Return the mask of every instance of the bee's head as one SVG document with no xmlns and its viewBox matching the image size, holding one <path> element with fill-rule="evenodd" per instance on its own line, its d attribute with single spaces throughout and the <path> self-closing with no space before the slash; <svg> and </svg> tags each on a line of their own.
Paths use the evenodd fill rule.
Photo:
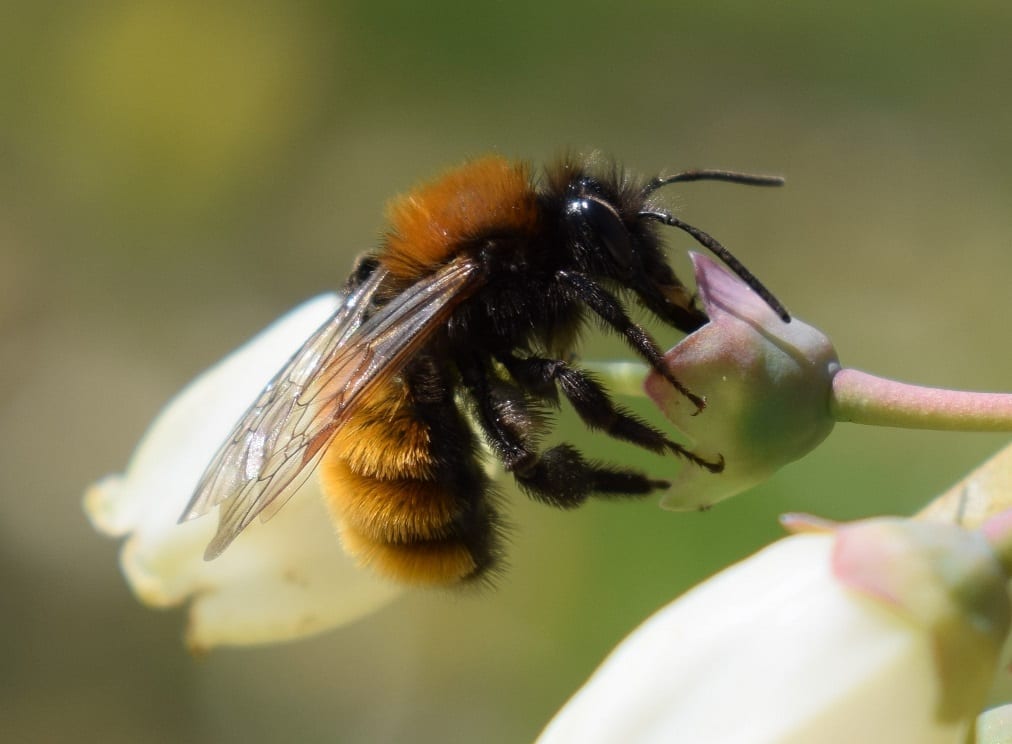
<svg viewBox="0 0 1012 744">
<path fill-rule="evenodd" d="M 694 330 L 706 322 L 706 316 L 693 305 L 692 297 L 677 278 L 667 261 L 653 215 L 646 212 L 647 197 L 640 188 L 632 188 L 627 181 L 619 178 L 598 178 L 582 174 L 567 184 L 562 206 L 562 222 L 578 269 L 587 273 L 597 280 L 604 280 L 617 289 L 634 294 L 640 302 L 665 321 L 686 332 Z"/>
<path fill-rule="evenodd" d="M 563 217 L 569 237 L 580 250 L 588 264 L 612 278 L 619 280 L 632 278 L 642 266 L 635 240 L 615 198 L 607 194 L 599 182 L 587 176 L 573 182 L 568 190 L 563 209 Z"/>
<path fill-rule="evenodd" d="M 568 235 L 583 263 L 592 270 L 620 283 L 637 294 L 651 310 L 683 330 L 694 330 L 706 317 L 692 305 L 691 296 L 677 279 L 664 257 L 653 228 L 658 223 L 683 230 L 721 259 L 774 309 L 786 323 L 791 317 L 777 299 L 723 246 L 708 234 L 682 221 L 665 210 L 651 206 L 651 195 L 661 187 L 682 181 L 717 180 L 763 186 L 774 186 L 784 183 L 780 177 L 750 175 L 727 171 L 697 170 L 654 179 L 639 188 L 632 187 L 625 178 L 600 179 L 581 173 L 567 184 L 563 208 L 563 218 Z"/>
</svg>

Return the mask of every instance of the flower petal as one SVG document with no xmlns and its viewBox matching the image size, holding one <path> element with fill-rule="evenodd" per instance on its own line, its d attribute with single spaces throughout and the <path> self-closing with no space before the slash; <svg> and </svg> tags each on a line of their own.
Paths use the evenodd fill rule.
<svg viewBox="0 0 1012 744">
<path fill-rule="evenodd" d="M 394 596 L 397 590 L 358 570 L 342 550 L 323 503 L 318 480 L 310 477 L 270 523 L 251 525 L 223 556 L 206 563 L 202 552 L 217 529 L 214 515 L 176 524 L 202 472 L 234 424 L 274 374 L 315 329 L 336 310 L 339 298 L 331 293 L 305 303 L 193 381 L 163 409 L 138 446 L 124 475 L 106 476 L 85 494 L 85 509 L 97 530 L 114 537 L 128 536 L 121 553 L 121 564 L 129 583 L 142 601 L 155 606 L 170 606 L 192 599 L 187 640 L 196 649 L 222 644 L 249 644 L 289 639 L 348 622 L 379 607 Z"/>
<path fill-rule="evenodd" d="M 1012 703 L 985 711 L 978 718 L 976 736 L 972 744 L 1009 744 L 1012 740 Z"/>
<path fill-rule="evenodd" d="M 709 580 L 658 612 L 624 641 L 547 727 L 539 742 L 706 742 L 712 744 L 886 743 L 891 744 L 955 744 L 963 741 L 980 706 L 997 657 L 997 646 L 991 649 L 990 663 L 956 669 L 938 659 L 938 618 L 897 612 L 889 605 L 855 592 L 833 573 L 839 534 L 820 531 L 787 537 Z M 928 594 L 984 592 L 996 602 L 1008 602 L 1004 580 L 980 582 L 962 573 L 955 582 L 944 571 L 917 577 Z M 968 612 L 955 611 L 944 618 L 949 633 L 977 633 L 975 607 L 994 603 L 977 597 Z M 855 531 L 869 525 L 875 535 L 876 520 L 845 527 Z M 979 543 L 977 535 L 951 527 L 952 531 Z M 937 548 L 927 544 L 926 556 Z M 970 701 L 966 688 L 977 696 Z M 884 551 L 881 560 L 893 560 Z"/>
</svg>

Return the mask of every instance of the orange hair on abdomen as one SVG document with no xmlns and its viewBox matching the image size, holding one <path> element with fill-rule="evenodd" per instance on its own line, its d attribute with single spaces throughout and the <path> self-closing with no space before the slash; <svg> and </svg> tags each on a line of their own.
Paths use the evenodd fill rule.
<svg viewBox="0 0 1012 744">
<path fill-rule="evenodd" d="M 441 464 L 432 449 L 434 444 L 428 423 L 415 415 L 409 390 L 395 378 L 373 392 L 340 429 L 323 457 L 319 472 L 326 500 L 347 554 L 379 574 L 406 584 L 450 586 L 483 574 L 492 560 L 474 546 L 488 542 L 486 535 L 492 528 L 491 522 L 471 519 L 469 528 L 463 532 L 459 521 L 469 502 L 486 498 L 480 488 L 471 493 L 458 474 L 446 473 L 447 468 L 467 468 L 469 463 Z"/>
<path fill-rule="evenodd" d="M 523 163 L 510 161 L 500 156 L 487 156 L 469 162 L 391 201 L 386 209 L 390 226 L 380 260 L 398 279 L 413 280 L 430 273 L 477 236 L 497 232 L 506 234 L 531 232 L 537 228 L 538 212 L 535 192 L 530 180 L 529 167 Z"/>
</svg>

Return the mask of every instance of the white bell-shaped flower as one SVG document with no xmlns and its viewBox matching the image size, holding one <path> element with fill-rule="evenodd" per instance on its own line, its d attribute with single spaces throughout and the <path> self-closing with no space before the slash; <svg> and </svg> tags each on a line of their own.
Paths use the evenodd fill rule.
<svg viewBox="0 0 1012 744">
<path fill-rule="evenodd" d="M 205 562 L 203 552 L 217 529 L 215 513 L 179 525 L 178 520 L 205 468 L 236 422 L 279 368 L 338 307 L 338 295 L 323 295 L 300 306 L 193 381 L 164 408 L 137 447 L 125 473 L 108 476 L 91 487 L 85 497 L 85 508 L 96 529 L 112 537 L 125 537 L 120 563 L 130 585 L 142 602 L 162 608 L 190 601 L 190 620 L 186 638 L 190 647 L 200 651 L 221 644 L 252 644 L 286 640 L 314 633 L 354 620 L 380 607 L 398 592 L 360 568 L 343 552 L 315 477 L 308 478 L 285 507 L 268 523 L 250 525 L 220 558 Z"/>
<path fill-rule="evenodd" d="M 625 639 L 545 729 L 540 744 L 703 742 L 712 744 L 962 744 L 984 702 L 1009 625 L 1008 547 L 1012 521 L 996 530 L 1005 536 L 967 531 L 951 525 L 882 518 L 838 526 L 794 519 L 791 524 L 826 529 L 817 533 L 789 536 L 710 579 L 658 612 Z"/>
</svg>

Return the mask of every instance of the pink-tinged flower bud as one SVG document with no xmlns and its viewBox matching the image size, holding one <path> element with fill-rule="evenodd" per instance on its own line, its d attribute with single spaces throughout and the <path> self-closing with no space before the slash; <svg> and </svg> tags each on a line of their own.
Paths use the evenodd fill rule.
<svg viewBox="0 0 1012 744">
<path fill-rule="evenodd" d="M 327 514 L 317 479 L 309 478 L 267 528 L 252 524 L 221 557 L 209 562 L 203 559 L 204 549 L 215 533 L 217 519 L 203 519 L 177 523 L 204 469 L 234 425 L 274 373 L 337 307 L 337 295 L 325 295 L 302 305 L 197 378 L 164 408 L 136 449 L 125 474 L 108 476 L 90 488 L 85 497 L 85 509 L 97 530 L 113 537 L 127 537 L 121 552 L 121 567 L 138 599 L 152 606 L 165 607 L 191 602 L 187 641 L 196 651 L 222 644 L 253 644 L 284 640 L 315 633 L 360 617 L 390 600 L 397 590 L 359 569 L 344 553 Z"/>
<path fill-rule="evenodd" d="M 684 339 L 664 356 L 673 375 L 696 395 L 705 398 L 706 408 L 701 411 L 653 370 L 644 382 L 645 391 L 674 425 L 689 439 L 692 452 L 708 461 L 725 463 L 722 471 L 715 473 L 696 467 L 684 467 L 661 502 L 663 507 L 674 510 L 704 508 L 741 492 L 769 477 L 783 466 L 807 454 L 831 432 L 834 423 L 829 406 L 832 379 L 840 364 L 828 337 L 798 319 L 786 324 L 753 291 L 706 256 L 692 253 L 701 300 L 710 322 Z"/>
<path fill-rule="evenodd" d="M 923 523 L 905 519 L 873 519 L 840 526 L 793 517 L 789 524 L 812 531 L 785 538 L 698 586 L 657 613 L 624 641 L 546 728 L 540 744 L 624 742 L 706 742 L 710 744 L 963 744 L 983 703 L 1010 623 L 1009 568 L 992 536 L 951 525 Z"/>
</svg>

